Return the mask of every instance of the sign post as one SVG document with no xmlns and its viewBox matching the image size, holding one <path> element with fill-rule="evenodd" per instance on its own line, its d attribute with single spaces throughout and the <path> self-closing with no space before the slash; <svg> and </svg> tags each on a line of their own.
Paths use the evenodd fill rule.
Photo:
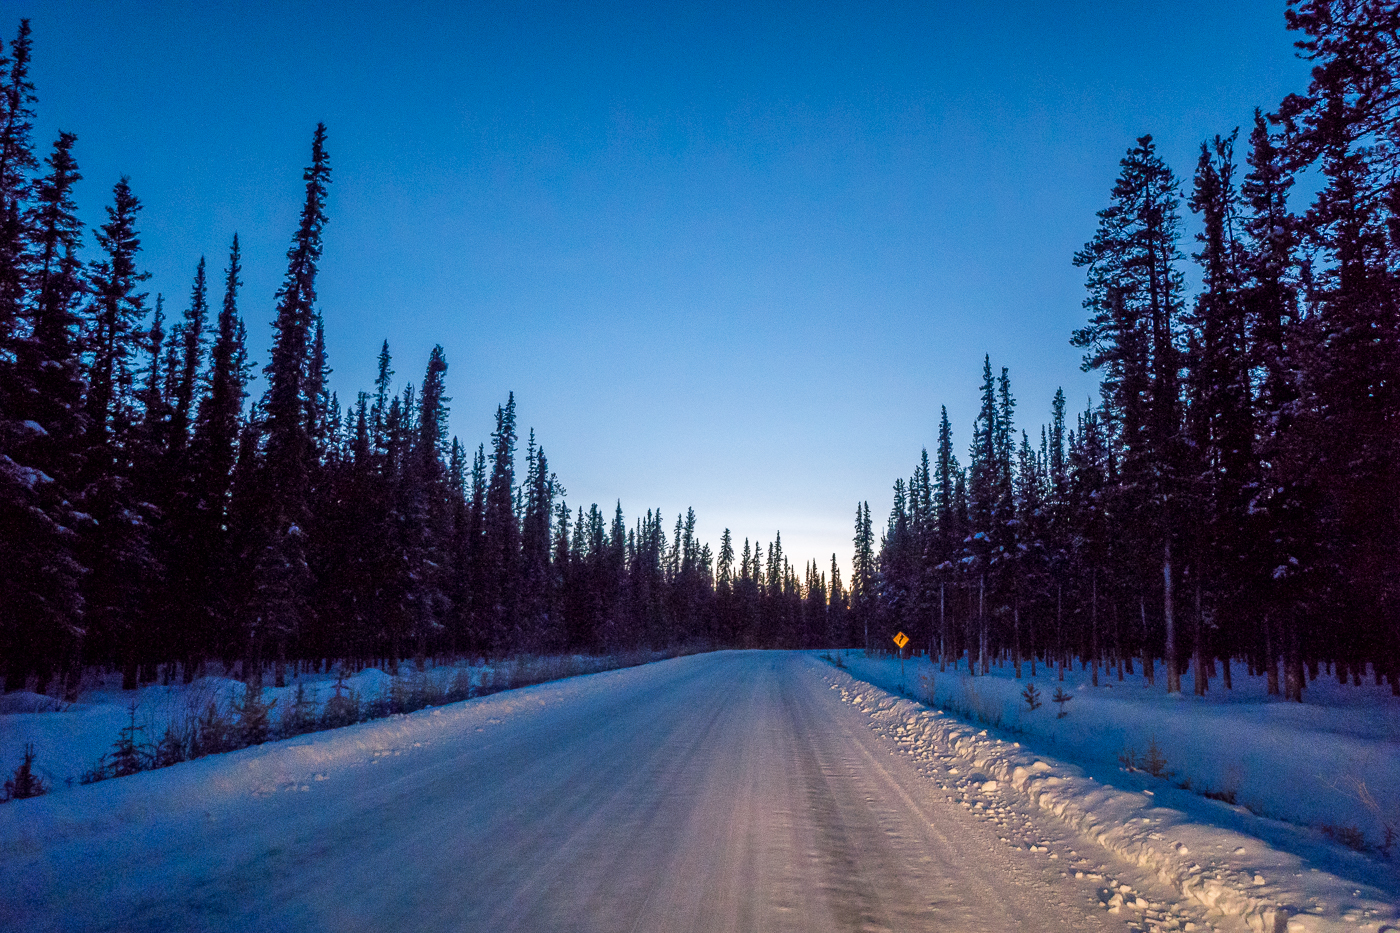
<svg viewBox="0 0 1400 933">
<path fill-rule="evenodd" d="M 904 662 L 903 649 L 909 643 L 909 638 L 901 631 L 894 636 L 893 641 L 898 646 L 901 663 L 901 685 L 904 681 Z"/>
</svg>

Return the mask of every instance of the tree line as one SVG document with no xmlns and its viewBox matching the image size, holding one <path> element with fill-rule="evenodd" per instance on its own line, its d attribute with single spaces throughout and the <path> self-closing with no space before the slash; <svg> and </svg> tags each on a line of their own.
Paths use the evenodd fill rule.
<svg viewBox="0 0 1400 933">
<path fill-rule="evenodd" d="M 41 165 L 32 141 L 36 94 L 29 75 L 33 39 L 27 19 L 0 58 L 0 662 L 6 688 L 72 693 L 85 667 L 120 669 L 126 689 L 160 676 L 193 678 L 214 660 L 252 680 L 271 667 L 280 686 L 288 664 L 384 663 L 439 654 L 498 656 L 511 652 L 614 651 L 685 644 L 791 646 L 825 644 L 844 623 L 839 574 L 830 588 L 813 564 L 800 581 L 776 540 L 737 552 L 726 530 L 718 555 L 696 538 L 693 509 L 668 530 L 658 510 L 628 524 L 621 511 L 572 510 L 532 430 L 519 476 L 515 395 L 498 407 L 491 441 L 472 450 L 447 434 L 446 360 L 440 346 L 431 352 L 420 383 L 397 387 L 387 340 L 380 352 L 376 384 L 344 407 L 332 391 L 316 289 L 331 172 L 324 125 L 315 129 L 303 201 L 273 313 L 273 343 L 260 397 L 249 403 L 251 360 L 240 304 L 242 258 L 236 234 L 220 273 L 197 260 L 187 301 L 177 315 L 143 289 L 139 222 L 142 206 L 127 177 L 116 182 L 103 225 L 86 232 L 72 198 L 80 175 L 73 134 L 61 132 Z"/>
<path fill-rule="evenodd" d="M 532 431 L 519 475 L 515 396 L 498 407 L 490 445 L 447 440 L 446 357 L 435 347 L 419 384 L 398 386 L 386 341 L 373 388 L 344 406 L 332 391 L 316 288 L 330 174 L 324 126 L 316 127 L 302 208 L 273 312 L 273 345 L 258 400 L 248 399 L 253 367 L 239 305 L 241 258 L 236 235 L 215 284 L 201 257 L 178 319 L 141 289 L 139 202 L 126 178 L 117 181 L 89 259 L 73 201 L 76 137 L 61 132 L 41 165 L 31 141 L 35 102 L 28 21 L 0 57 L 0 653 L 6 689 L 73 690 L 84 666 L 118 667 L 128 688 L 174 671 L 189 679 L 215 659 L 251 679 L 291 664 L 385 663 L 440 654 L 621 650 L 692 643 L 754 647 L 882 646 L 898 628 L 947 663 L 1085 664 L 1097 678 L 1140 669 L 1175 692 L 1189 673 L 1198 692 L 1239 662 L 1295 701 L 1323 664 L 1354 684 L 1369 669 L 1400 693 L 1400 308 L 1400 112 L 1397 63 L 1400 8 L 1371 0 L 1308 0 L 1286 11 L 1314 68 L 1308 89 L 1255 116 L 1244 144 L 1236 131 L 1204 140 L 1188 192 L 1146 135 L 1128 150 L 1093 237 L 1073 259 L 1085 271 L 1087 323 L 1071 339 L 1102 378 L 1100 399 L 1074 414 L 1061 391 L 1037 437 L 1017 427 L 1009 372 L 983 359 L 981 403 L 963 466 L 945 408 L 934 447 L 894 489 L 894 507 L 877 543 L 869 503 L 857 506 L 851 580 L 810 563 L 797 574 L 776 537 L 767 547 L 723 535 L 717 552 L 696 538 L 693 510 L 669 525 L 655 509 L 629 524 L 621 510 L 573 509 Z M 1193 246 L 1182 242 L 1183 205 L 1201 221 Z M 1203 284 L 1186 293 L 1187 247 Z M 1295 205 L 1298 182 L 1318 190 L 1306 207 Z"/>
<path fill-rule="evenodd" d="M 1084 368 L 1102 373 L 1100 399 L 1073 416 L 1059 391 L 1038 437 L 1016 429 L 1009 373 L 983 360 L 981 400 L 965 469 L 956 458 L 945 408 L 933 461 L 925 451 L 909 480 L 899 479 L 878 555 L 872 553 L 868 514 L 857 522 L 856 572 L 873 580 L 874 603 L 859 609 L 879 646 L 898 628 L 918 634 L 936 657 L 986 672 L 992 657 L 1062 665 L 1079 657 L 1097 682 L 1101 670 L 1132 671 L 1135 659 L 1150 682 L 1161 667 L 1167 690 L 1179 692 L 1186 671 L 1200 694 L 1217 675 L 1230 687 L 1233 660 L 1267 676 L 1268 690 L 1296 701 L 1323 665 L 1356 684 L 1368 670 L 1400 697 L 1400 136 L 1400 6 L 1369 0 L 1306 0 L 1285 13 L 1301 55 L 1313 63 L 1309 86 L 1268 113 L 1256 109 L 1246 141 L 1235 131 L 1203 140 L 1188 192 L 1146 135 L 1128 150 L 1093 237 L 1073 258 L 1085 272 L 1087 322 L 1071 339 L 1084 353 Z M 1182 202 L 1201 222 L 1191 253 L 1202 286 L 1186 294 Z M 1305 207 L 1293 190 L 1301 182 L 1318 190 Z"/>
</svg>

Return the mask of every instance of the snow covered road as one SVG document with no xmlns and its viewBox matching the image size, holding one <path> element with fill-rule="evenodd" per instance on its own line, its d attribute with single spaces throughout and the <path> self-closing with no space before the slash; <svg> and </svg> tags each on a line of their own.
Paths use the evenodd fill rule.
<svg viewBox="0 0 1400 933">
<path fill-rule="evenodd" d="M 1095 882 L 1062 877 L 1063 863 L 1009 847 L 990 823 L 971 818 L 921 776 L 911 758 L 871 730 L 867 715 L 839 698 L 819 661 L 800 654 L 724 651 L 556 683 L 208 759 L 0 808 L 0 928 L 9 930 L 497 930 L 1090 931 L 1128 928 L 1102 909 Z"/>
</svg>

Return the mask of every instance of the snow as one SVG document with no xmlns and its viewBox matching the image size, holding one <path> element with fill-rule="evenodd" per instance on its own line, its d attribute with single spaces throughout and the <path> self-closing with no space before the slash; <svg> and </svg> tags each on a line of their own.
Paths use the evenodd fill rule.
<svg viewBox="0 0 1400 933">
<path fill-rule="evenodd" d="M 1309 684 L 1302 705 L 1267 696 L 1264 677 L 1234 671 L 1234 690 L 1225 691 L 1216 678 L 1204 698 L 1192 696 L 1189 674 L 1182 694 L 1166 694 L 1164 672 L 1159 666 L 1156 686 L 1147 686 L 1140 671 L 1117 682 L 1116 673 L 1100 672 L 1100 688 L 1093 687 L 1088 671 L 1066 669 L 1063 685 L 1044 665 L 1032 681 L 1027 663 L 1018 681 L 1010 664 L 991 667 L 990 676 L 971 678 L 966 667 L 941 673 L 926 657 L 906 661 L 902 686 L 898 659 L 868 659 L 850 652 L 843 659 L 857 677 L 915 698 L 925 698 L 925 677 L 933 677 L 935 705 L 1026 738 L 1076 763 L 1119 768 L 1119 757 L 1126 749 L 1141 754 L 1155 741 L 1176 784 L 1188 781 L 1195 791 L 1234 792 L 1235 801 L 1253 813 L 1306 826 L 1356 827 L 1376 846 L 1383 842 L 1382 818 L 1400 830 L 1400 703 L 1385 685 L 1342 686 L 1325 676 Z M 1074 696 L 1062 720 L 1051 697 L 1058 686 Z M 1030 682 L 1038 686 L 1042 707 L 1032 713 L 1021 693 Z M 1379 815 L 1358 799 L 1358 783 L 1374 797 Z"/>
<path fill-rule="evenodd" d="M 39 470 L 17 463 L 5 455 L 0 455 L 0 468 L 2 468 L 24 486 L 31 489 L 37 484 L 44 484 L 52 481 L 51 477 Z"/>
<path fill-rule="evenodd" d="M 1111 851 L 1145 867 L 1196 902 L 1244 919 L 1254 928 L 1272 930 L 1281 917 L 1289 930 L 1384 929 L 1400 920 L 1400 875 L 1393 862 L 1351 851 L 1296 822 L 1375 826 L 1376 815 L 1347 792 L 1362 781 L 1386 816 L 1400 803 L 1400 750 L 1396 746 L 1400 707 L 1384 687 L 1342 687 L 1323 678 L 1309 687 L 1304 705 L 1269 700 L 1258 680 L 1239 673 L 1231 696 L 1214 684 L 1208 698 L 1167 696 L 1163 687 L 1144 688 L 1140 677 L 1094 688 L 1080 671 L 1066 671 L 1065 688 L 1075 696 L 1062 720 L 1049 697 L 1059 682 L 1042 666 L 1036 679 L 1044 705 L 1032 713 L 1019 693 L 1031 679 L 1016 680 L 1010 664 L 982 678 L 937 669 L 925 659 L 900 662 L 845 653 L 840 660 L 849 673 L 832 672 L 846 700 L 872 713 L 876 727 L 923 760 L 955 757 L 980 775 L 979 793 L 1010 794 L 1056 816 Z M 1166 780 L 1123 768 L 1117 757 L 1127 747 L 1142 753 L 1154 739 L 1173 774 Z M 1177 787 L 1189 780 L 1193 788 L 1236 789 L 1236 806 Z M 932 674 L 933 708 L 895 696 L 882 687 L 907 695 L 925 694 Z"/>
<path fill-rule="evenodd" d="M 120 690 L 121 674 L 88 675 L 76 704 L 27 691 L 0 694 L 0 778 L 8 777 L 21 760 L 26 745 L 32 744 L 35 756 L 34 772 L 56 793 L 78 785 L 83 774 L 99 764 L 131 721 L 130 710 L 134 703 L 138 742 L 154 746 L 171 726 L 179 734 L 213 703 L 228 720 L 236 718 L 233 710 L 247 687 L 240 681 L 222 676 L 201 677 L 190 684 L 150 685 L 131 691 Z M 522 681 L 521 673 L 534 674 L 531 666 L 555 663 L 559 674 L 592 672 L 618 666 L 614 659 L 579 656 L 568 659 L 514 659 L 490 665 L 464 663 L 431 667 L 421 674 L 412 671 L 412 664 L 403 665 L 400 686 L 411 686 L 419 677 L 442 693 L 464 677 L 477 692 L 501 678 Z M 294 705 L 298 685 L 302 686 L 312 714 L 319 715 L 335 691 L 335 673 L 288 676 L 286 688 L 263 686 L 263 702 L 276 702 L 270 713 L 274 733 L 283 713 Z M 344 679 L 345 688 L 363 700 L 389 697 L 396 679 L 378 668 L 368 668 Z M 540 674 L 531 680 L 550 679 Z"/>
<path fill-rule="evenodd" d="M 954 810 L 1000 835 L 1005 850 L 973 869 L 982 885 L 998 859 L 1034 860 L 1049 891 L 1097 885 L 1096 909 L 1150 930 L 1190 929 L 1188 917 L 1232 917 L 1260 931 L 1400 931 L 1400 877 L 1392 862 L 1343 848 L 1310 827 L 1279 819 L 1296 811 L 1342 823 L 1367 812 L 1317 775 L 1340 760 L 1387 806 L 1396 792 L 1395 706 L 1381 688 L 1310 685 L 1303 706 L 1272 701 L 1241 672 L 1232 696 L 1171 697 L 1133 681 L 1092 688 L 1078 671 L 1066 674 L 1069 716 L 1056 719 L 1053 673 L 1039 672 L 1043 708 L 1029 712 L 1009 667 L 969 681 L 964 673 L 933 674 L 935 708 L 912 701 L 931 665 L 887 659 L 843 655 L 845 671 L 800 654 L 725 652 L 558 682 L 281 741 L 80 788 L 63 784 L 111 748 L 133 698 L 148 739 L 209 701 L 231 703 L 243 685 L 220 678 L 123 694 L 115 680 L 91 684 L 80 703 L 57 710 L 51 698 L 17 692 L 0 700 L 0 748 L 12 769 L 26 741 L 35 743 L 37 772 L 59 786 L 49 796 L 0 805 L 0 873 L 21 882 L 0 892 L 0 915 L 27 916 L 33 929 L 88 929 L 98 916 L 145 910 L 132 928 L 294 929 L 314 911 L 365 910 L 359 929 L 400 898 L 418 910 L 458 911 L 489 920 L 512 904 L 533 904 L 538 878 L 599 886 L 590 910 L 622 910 L 600 887 L 625 881 L 638 917 L 669 903 L 703 912 L 712 892 L 676 891 L 658 866 L 706 859 L 740 898 L 749 879 L 724 847 L 753 837 L 744 827 L 761 818 L 773 833 L 832 829 L 807 812 L 840 777 L 841 812 L 865 832 L 828 853 L 840 865 L 886 839 L 944 841 L 967 854 L 983 850 L 978 836 L 952 823 Z M 1155 737 L 1174 780 L 1122 769 L 1116 755 Z M 908 785 L 895 766 L 876 781 L 870 770 L 884 760 L 857 726 L 917 765 L 920 787 Z M 1218 789 L 1231 761 L 1243 762 L 1234 806 L 1176 786 L 1184 780 Z M 397 857 L 397 838 L 474 854 L 459 863 Z M 368 696 L 393 687 L 387 673 L 368 669 L 346 683 Z M 800 834 L 755 864 L 785 865 L 813 843 Z M 889 812 L 917 804 L 933 822 L 886 824 Z M 301 680 L 319 704 L 330 696 L 333 678 L 325 674 Z M 931 870 L 902 849 L 893 860 L 912 879 Z M 442 667 L 427 677 L 493 676 L 491 669 Z M 437 882 L 453 884 L 455 902 L 432 905 Z M 807 904 L 815 889 L 782 888 L 787 903 Z M 710 848 L 675 850 L 680 827 Z M 247 901 L 240 886 L 257 882 L 276 891 Z M 264 695 L 290 705 L 294 682 Z M 831 700 L 825 707 L 801 684 L 813 680 Z M 649 900 L 652 884 L 682 901 Z M 805 762 L 810 783 L 786 788 Z M 202 901 L 238 915 L 224 924 Z M 626 879 L 611 878 L 611 865 L 626 866 Z M 449 920 L 424 913 L 422 928 Z"/>
<path fill-rule="evenodd" d="M 862 929 L 1122 933 L 1098 865 L 1082 879 L 1069 874 L 1074 847 L 1035 826 L 1036 849 L 1013 851 L 997 842 L 996 829 L 932 794 L 914 762 L 871 729 L 869 717 L 831 690 L 822 662 L 797 652 L 717 652 L 557 682 L 217 756 L 0 807 L 0 918 L 24 930 L 302 930 L 789 929 L 817 933 Z M 1127 868 L 1113 879 L 1147 902 L 1143 917 L 1169 919 L 1162 929 L 1202 929 L 1201 916 L 1165 903 L 1162 888 Z"/>
</svg>

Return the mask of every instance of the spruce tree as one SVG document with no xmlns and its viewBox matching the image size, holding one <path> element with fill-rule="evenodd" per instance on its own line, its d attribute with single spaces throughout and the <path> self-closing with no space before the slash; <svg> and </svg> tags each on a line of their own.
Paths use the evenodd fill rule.
<svg viewBox="0 0 1400 933">
<path fill-rule="evenodd" d="M 417 670 L 423 670 L 430 639 L 444 628 L 442 621 L 448 608 L 446 589 L 447 553 L 444 547 L 446 530 L 446 479 L 442 462 L 449 399 L 444 394 L 447 365 L 441 346 L 435 346 L 430 356 L 419 401 L 418 431 L 405 464 L 401 480 L 399 513 L 406 574 L 405 586 L 406 610 L 412 629 Z"/>
<path fill-rule="evenodd" d="M 877 569 L 870 513 L 868 502 L 858 503 L 855 524 L 853 571 L 849 593 L 852 622 L 867 652 L 871 651 L 870 632 L 871 616 L 875 608 L 875 578 Z"/>
<path fill-rule="evenodd" d="M 483 515 L 483 551 L 479 577 L 488 629 L 489 646 L 492 653 L 503 654 L 513 647 L 510 640 L 515 634 L 520 548 L 520 537 L 514 504 L 514 463 L 516 439 L 515 401 L 512 392 L 505 406 L 497 407 L 496 428 L 492 436 L 493 449 L 490 478 L 486 490 Z"/>
<path fill-rule="evenodd" d="M 985 673 L 989 664 L 990 626 L 987 610 L 989 587 L 994 590 L 997 580 L 991 576 L 1004 551 L 1003 528 L 1005 503 L 1002 418 L 997 398 L 997 386 L 988 355 L 984 359 L 980 410 L 974 422 L 972 446 L 969 451 L 968 523 L 960 560 L 968 579 L 968 584 L 976 594 L 976 613 L 968 622 L 975 622 L 975 628 L 968 633 L 969 664 Z M 975 643 L 976 662 L 971 654 Z"/>
<path fill-rule="evenodd" d="M 237 308 L 237 295 L 241 282 L 241 260 L 238 237 L 234 234 L 224 279 L 224 292 L 210 348 L 206 391 L 198 395 L 189 449 L 187 535 L 188 560 L 190 627 L 185 673 L 188 678 L 204 658 L 215 652 L 225 652 L 232 638 L 236 607 L 231 579 L 236 576 L 234 544 L 229 525 L 233 476 L 248 376 L 244 325 Z M 203 296 L 201 277 L 197 272 L 190 314 Z M 187 348 L 185 364 L 192 354 Z"/>
<path fill-rule="evenodd" d="M 716 591 L 716 619 L 717 637 L 722 644 L 737 644 L 735 605 L 735 553 L 732 536 L 729 528 L 725 528 L 722 534 L 719 551 L 717 556 L 715 585 Z"/>
<path fill-rule="evenodd" d="M 220 523 L 225 513 L 248 376 L 244 326 L 237 307 L 237 293 L 241 283 L 241 256 L 236 233 L 231 244 L 223 297 L 210 355 L 207 393 L 200 398 L 194 424 L 192 444 L 199 485 L 200 507 Z"/>
<path fill-rule="evenodd" d="M 178 341 L 179 364 L 178 376 L 169 400 L 172 407 L 170 442 L 173 451 L 182 452 L 188 444 L 190 428 L 197 400 L 198 379 L 202 371 L 206 339 L 205 330 L 208 314 L 207 286 L 204 257 L 200 257 L 191 289 L 190 303 L 184 314 Z"/>
<path fill-rule="evenodd" d="M 829 646 L 844 648 L 850 645 L 851 638 L 846 619 L 847 603 L 841 580 L 840 569 L 834 552 L 831 559 L 831 571 L 827 613 L 827 637 Z"/>
<path fill-rule="evenodd" d="M 106 256 L 91 265 L 91 290 L 94 297 L 91 308 L 87 405 L 91 470 L 99 474 L 116 466 L 119 446 L 125 443 L 134 419 L 133 365 L 146 335 L 138 328 L 145 313 L 145 294 L 135 290 L 149 275 L 136 268 L 136 256 L 141 247 L 135 224 L 141 205 L 129 186 L 129 179 L 123 176 L 113 188 L 113 204 L 107 210 L 108 221 L 95 233 L 98 244 Z"/>
<path fill-rule="evenodd" d="M 306 619 L 310 575 L 307 563 L 307 530 L 310 524 L 309 496 L 315 451 L 306 412 L 313 405 L 312 342 L 315 323 L 316 277 L 322 249 L 326 191 L 330 173 L 324 124 L 318 124 L 313 137 L 311 164 L 304 174 L 306 193 L 298 228 L 287 253 L 288 267 L 278 298 L 271 360 L 264 370 L 268 386 L 262 400 L 264 452 L 259 485 L 263 519 L 261 539 L 251 557 L 255 571 L 255 615 L 250 647 L 255 666 L 260 662 L 263 645 L 270 643 L 275 649 L 280 676 L 288 643 Z"/>
<path fill-rule="evenodd" d="M 7 55 L 0 44 L 0 74 L 4 75 L 0 89 L 0 350 L 14 351 L 11 341 L 18 335 L 17 328 L 25 309 L 25 263 L 28 244 L 25 217 L 30 191 L 30 176 L 38 167 L 32 145 L 35 93 L 29 74 L 31 44 L 29 19 L 23 19 Z M 1 373 L 7 363 L 0 363 Z"/>
<path fill-rule="evenodd" d="M 573 630 L 572 620 L 567 613 L 570 583 L 572 579 L 570 528 L 571 513 L 568 504 L 562 498 L 555 507 L 553 549 L 550 570 L 550 583 L 551 599 L 549 608 L 553 625 L 553 633 L 559 649 L 568 651 L 572 646 Z"/>
<path fill-rule="evenodd" d="M 144 352 L 158 370 L 157 351 L 152 338 L 159 331 L 142 329 L 146 294 L 136 290 L 149 275 L 136 268 L 141 245 L 135 222 L 141 206 L 124 176 L 114 187 L 106 222 L 95 234 L 104 256 L 89 266 L 89 290 L 94 297 L 89 305 L 87 423 L 81 507 L 96 520 L 84 538 L 84 561 L 92 570 L 85 580 L 85 596 L 97 655 L 118 660 L 123 671 L 123 689 L 135 689 L 139 673 L 152 676 L 156 649 L 150 624 L 151 596 L 163 583 L 163 573 L 153 549 L 151 522 L 156 509 L 143 499 L 131 472 L 138 463 L 151 461 L 150 432 L 135 431 L 144 415 L 136 394 L 137 363 Z"/>
<path fill-rule="evenodd" d="M 485 558 L 485 506 L 488 484 L 484 446 L 480 444 L 473 457 L 467 515 L 465 566 L 469 604 L 466 608 L 468 638 L 474 650 L 484 651 L 489 649 L 489 619 L 484 578 Z"/>
<path fill-rule="evenodd" d="M 549 610 L 553 604 L 552 577 L 550 568 L 551 524 L 553 520 L 556 479 L 550 472 L 544 449 L 535 445 L 534 433 L 531 429 L 528 446 L 532 450 L 528 460 L 521 537 L 522 633 L 540 651 L 559 642 L 559 633 L 554 632 Z"/>
<path fill-rule="evenodd" d="M 196 655 L 200 654 L 207 625 L 205 564 L 209 555 L 199 527 L 200 487 L 191 457 L 190 440 L 203 362 L 207 313 L 207 287 L 204 258 L 200 258 L 192 284 L 190 304 L 168 338 L 163 365 L 163 385 L 158 394 L 152 381 L 146 391 L 147 438 L 153 449 L 145 480 L 147 498 L 159 507 L 162 519 L 157 528 L 161 558 L 167 569 L 167 586 L 158 612 L 165 621 L 161 638 L 184 663 L 184 677 L 192 678 Z M 162 300 L 157 296 L 157 318 Z"/>
<path fill-rule="evenodd" d="M 1248 601 L 1245 534 L 1258 481 L 1255 469 L 1250 333 L 1242 266 L 1243 250 L 1237 235 L 1238 198 L 1233 180 L 1233 135 L 1202 144 L 1189 206 L 1203 217 L 1203 231 L 1196 236 L 1202 250 L 1194 255 L 1205 276 L 1191 321 L 1188 430 L 1194 462 L 1188 470 L 1196 479 L 1183 483 L 1182 496 L 1190 505 L 1182 524 L 1193 528 L 1192 573 L 1197 608 L 1202 605 L 1202 590 L 1219 594 L 1218 604 L 1228 615 L 1231 607 Z M 1206 632 L 1201 611 L 1194 613 L 1197 694 L 1204 692 L 1203 668 Z"/>
<path fill-rule="evenodd" d="M 1073 257 L 1076 265 L 1087 269 L 1085 307 L 1090 313 L 1090 324 L 1075 332 L 1072 343 L 1086 349 L 1084 367 L 1105 369 L 1103 390 L 1125 448 L 1124 479 L 1141 527 L 1151 529 L 1146 546 L 1160 568 L 1169 693 L 1180 689 L 1176 651 L 1174 588 L 1178 571 L 1174 558 L 1182 450 L 1178 339 L 1184 288 L 1179 262 L 1178 180 L 1157 153 L 1151 136 L 1142 136 L 1123 159 L 1110 206 L 1098 212 L 1099 226 L 1093 239 Z"/>
</svg>

